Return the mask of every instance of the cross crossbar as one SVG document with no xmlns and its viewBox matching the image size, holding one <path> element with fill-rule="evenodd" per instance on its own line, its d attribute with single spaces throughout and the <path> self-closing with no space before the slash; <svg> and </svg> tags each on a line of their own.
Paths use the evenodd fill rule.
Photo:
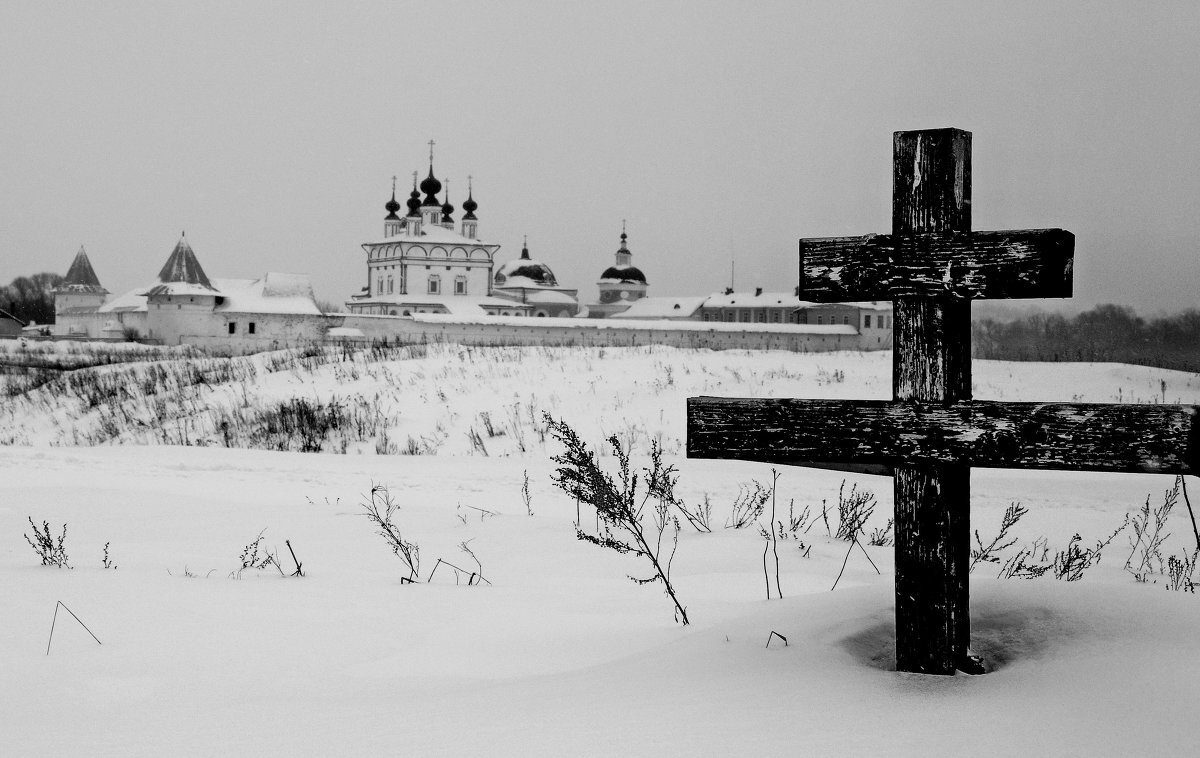
<svg viewBox="0 0 1200 758">
<path fill-rule="evenodd" d="M 977 299 L 1071 297 L 1074 235 L 1061 229 L 1042 229 L 955 233 L 951 232 L 900 236 L 885 235 L 833 238 L 808 238 L 800 240 L 800 281 L 804 299 L 817 302 L 842 302 L 850 300 L 887 300 L 907 296 Z"/>
<path fill-rule="evenodd" d="M 688 399 L 687 455 L 696 458 L 729 458 L 799 465 L 810 461 L 868 463 L 957 463 L 977 467 L 1180 474 L 1196 474 L 1200 469 L 1200 408 L 1193 406 L 1146 404 L 1140 405 L 971 401 L 943 404 L 884 401 L 757 399 L 700 397 Z"/>
</svg>

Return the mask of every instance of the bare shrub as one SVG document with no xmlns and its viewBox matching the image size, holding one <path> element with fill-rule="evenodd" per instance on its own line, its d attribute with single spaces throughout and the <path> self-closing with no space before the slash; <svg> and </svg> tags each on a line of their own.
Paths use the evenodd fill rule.
<svg viewBox="0 0 1200 758">
<path fill-rule="evenodd" d="M 1028 511 L 1018 503 L 1011 502 L 1002 517 L 1000 531 L 986 546 L 982 542 L 979 531 L 975 530 L 976 547 L 971 550 L 971 562 L 969 570 L 973 571 L 976 565 L 981 562 L 990 563 L 1000 563 L 999 553 L 1013 546 L 1017 542 L 1016 538 L 1008 538 L 1008 533 Z"/>
<path fill-rule="evenodd" d="M 1196 549 L 1191 554 L 1183 553 L 1179 556 L 1172 555 L 1167 558 L 1166 586 L 1167 590 L 1195 593 L 1197 584 L 1194 578 L 1198 557 L 1200 557 L 1200 549 Z"/>
<path fill-rule="evenodd" d="M 629 577 L 638 584 L 661 582 L 674 605 L 676 619 L 686 626 L 689 622 L 686 611 L 678 599 L 670 578 L 671 565 L 677 547 L 680 528 L 678 519 L 670 515 L 669 509 L 676 501 L 673 489 L 677 479 L 674 467 L 662 463 L 661 450 L 656 443 L 651 443 L 651 467 L 643 470 L 645 476 L 644 489 L 639 489 L 639 475 L 631 470 L 628 450 L 614 434 L 607 439 L 618 462 L 618 481 L 598 466 L 595 452 L 589 450 L 571 427 L 564 422 L 554 420 L 546 414 L 547 425 L 551 433 L 564 447 L 564 451 L 551 459 L 559 465 L 552 477 L 555 484 L 568 495 L 595 508 L 599 527 L 597 535 L 587 534 L 577 525 L 576 532 L 579 539 L 622 553 L 632 553 L 649 561 L 654 574 L 647 578 Z M 669 553 L 664 554 L 663 538 L 669 524 L 672 528 Z M 645 507 L 652 498 L 655 502 L 650 514 L 651 525 L 644 524 Z"/>
<path fill-rule="evenodd" d="M 703 502 L 690 508 L 680 499 L 676 504 L 680 513 L 684 518 L 697 532 L 706 533 L 711 533 L 711 518 L 712 506 L 707 492 L 703 497 Z"/>
<path fill-rule="evenodd" d="M 858 491 L 856 483 L 847 494 L 844 489 L 845 480 L 843 480 L 838 492 L 838 510 L 839 522 L 835 537 L 847 541 L 855 540 L 859 534 L 863 533 L 866 523 L 872 514 L 876 505 L 875 496 L 868 490 Z"/>
<path fill-rule="evenodd" d="M 1179 498 L 1181 478 L 1177 478 L 1174 487 L 1165 491 L 1162 505 L 1155 507 L 1151 506 L 1149 494 L 1141 508 L 1128 522 L 1134 534 L 1130 539 L 1131 551 L 1125 563 L 1125 569 L 1132 574 L 1137 582 L 1147 582 L 1152 573 L 1164 573 L 1164 564 L 1160 547 L 1171 534 L 1164 531 L 1168 519 Z"/>
<path fill-rule="evenodd" d="M 1044 537 L 1039 537 L 1029 546 L 1019 549 L 1017 554 L 1006 560 L 996 578 L 1019 578 L 1034 579 L 1045 575 L 1052 566 L 1047 561 L 1048 550 L 1047 543 Z"/>
<path fill-rule="evenodd" d="M 892 532 L 894 525 L 894 518 L 889 518 L 885 526 L 881 528 L 874 528 L 868 537 L 868 545 L 873 546 L 889 546 L 894 544 L 894 538 Z"/>
<path fill-rule="evenodd" d="M 730 515 L 725 524 L 725 528 L 740 529 L 755 523 L 763 513 L 766 502 L 771 498 L 771 491 L 756 480 L 752 480 L 749 485 L 739 485 L 739 492 L 732 506 Z"/>
<path fill-rule="evenodd" d="M 405 539 L 393 519 L 400 506 L 391 495 L 386 486 L 381 484 L 374 484 L 362 503 L 364 514 L 376 528 L 377 532 L 384 540 L 395 555 L 400 558 L 409 570 L 409 576 L 403 580 L 411 583 L 419 577 L 419 548 L 417 543 Z"/>
<path fill-rule="evenodd" d="M 521 490 L 522 498 L 526 508 L 528 516 L 534 516 L 531 505 L 531 499 L 530 485 L 528 471 L 524 469 L 523 476 L 523 484 Z"/>
<path fill-rule="evenodd" d="M 1048 543 L 1044 537 L 1036 539 L 1031 546 L 1022 549 L 1003 565 L 997 578 L 1038 578 L 1049 573 L 1059 580 L 1076 581 L 1082 579 L 1086 570 L 1100 563 L 1102 552 L 1129 524 L 1128 518 L 1120 526 L 1104 539 L 1098 540 L 1093 547 L 1084 547 L 1081 536 L 1076 532 L 1063 550 L 1058 551 L 1049 559 Z"/>
<path fill-rule="evenodd" d="M 264 568 L 272 563 L 272 556 L 264 551 L 260 555 L 260 547 L 265 534 L 265 527 L 255 538 L 244 546 L 239 557 L 240 567 L 238 570 L 238 574 L 247 569 L 259 569 Z"/>
<path fill-rule="evenodd" d="M 486 458 L 489 454 L 481 436 L 474 426 L 471 426 L 467 433 L 468 438 L 471 443 L 473 452 L 477 452 Z"/>
<path fill-rule="evenodd" d="M 48 521 L 44 521 L 41 529 L 33 522 L 31 517 L 27 517 L 33 530 L 33 537 L 27 534 L 23 535 L 30 546 L 38 555 L 41 560 L 41 565 L 70 568 L 68 557 L 65 547 L 65 539 L 67 531 L 67 524 L 63 524 L 61 533 L 57 538 L 53 537 L 50 531 Z"/>
</svg>

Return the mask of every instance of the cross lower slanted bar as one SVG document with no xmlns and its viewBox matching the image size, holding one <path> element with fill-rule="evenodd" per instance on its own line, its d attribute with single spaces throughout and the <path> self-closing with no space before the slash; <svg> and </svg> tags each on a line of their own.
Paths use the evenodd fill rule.
<svg viewBox="0 0 1200 758">
<path fill-rule="evenodd" d="M 969 656 L 969 512 L 970 466 L 1191 474 L 1200 466 L 1200 417 L 1196 406 L 972 402 L 971 397 L 970 300 L 986 298 L 1070 297 L 1075 236 L 1061 229 L 971 232 L 971 134 L 956 128 L 894 133 L 894 184 L 892 234 L 800 240 L 800 297 L 821 302 L 893 300 L 893 401 L 689 398 L 687 455 L 699 458 L 732 458 L 861 470 L 877 464 L 894 473 L 897 668 L 902 671 L 939 674 L 981 670 Z"/>
</svg>

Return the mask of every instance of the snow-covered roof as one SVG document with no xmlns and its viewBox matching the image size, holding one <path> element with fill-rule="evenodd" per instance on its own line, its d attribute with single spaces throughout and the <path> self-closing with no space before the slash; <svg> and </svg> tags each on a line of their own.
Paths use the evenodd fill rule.
<svg viewBox="0 0 1200 758">
<path fill-rule="evenodd" d="M 494 288 L 499 289 L 519 289 L 523 288 L 532 289 L 541 289 L 549 285 L 544 284 L 540 281 L 526 276 L 510 276 L 498 272 L 495 278 L 495 283 Z"/>
<path fill-rule="evenodd" d="M 626 311 L 610 316 L 610 318 L 631 319 L 652 319 L 685 318 L 691 317 L 705 302 L 707 298 L 703 296 L 679 297 L 664 297 L 660 296 L 640 298 L 634 301 Z"/>
<path fill-rule="evenodd" d="M 212 297 L 224 294 L 214 287 L 209 279 L 207 285 L 185 282 L 164 282 L 153 285 L 146 289 L 146 294 L 154 296 L 205 296 Z"/>
<path fill-rule="evenodd" d="M 217 296 L 223 301 L 215 305 L 214 311 L 244 313 L 263 313 L 317 315 L 322 313 L 316 303 L 310 281 L 306 275 L 269 272 L 260 279 L 212 279 L 209 288 L 177 282 L 133 289 L 105 303 L 96 310 L 101 313 L 147 311 L 147 296 L 154 294 Z"/>
<path fill-rule="evenodd" d="M 148 287 L 143 286 L 126 292 L 100 306 L 97 311 L 101 313 L 118 312 L 134 312 L 147 310 L 147 297 Z"/>
<path fill-rule="evenodd" d="M 214 282 L 221 291 L 224 300 L 213 310 L 224 312 L 307 315 L 320 315 L 321 311 L 316 303 L 310 281 L 306 275 L 277 273 L 272 272 L 257 280 L 219 279 Z"/>
<path fill-rule="evenodd" d="M 815 303 L 802 300 L 792 292 L 763 292 L 759 294 L 752 292 L 734 292 L 732 293 L 715 293 L 709 296 L 704 303 L 705 307 L 778 307 L 782 306 L 799 307 L 806 307 Z"/>
<path fill-rule="evenodd" d="M 622 283 L 636 283 L 647 284 L 645 276 L 641 270 L 630 264 L 618 264 L 609 267 L 602 272 L 599 282 L 605 283 L 609 282 Z"/>
<path fill-rule="evenodd" d="M 353 298 L 352 302 L 357 306 L 376 305 L 399 309 L 436 308 L 444 309 L 449 314 L 467 317 L 486 314 L 486 309 L 530 309 L 528 305 L 512 299 L 479 295 L 411 295 L 395 294 L 393 295 L 380 295 L 364 298 Z"/>
<path fill-rule="evenodd" d="M 182 236 L 159 273 L 158 279 L 162 284 L 177 283 L 191 284 L 201 288 L 213 289 L 211 283 L 199 263 L 190 245 Z M 172 292 L 169 294 L 194 294 L 190 292 Z"/>
<path fill-rule="evenodd" d="M 862 310 L 885 311 L 889 311 L 894 310 L 890 301 L 850 301 L 852 302 L 830 303 L 813 303 L 803 306 L 812 309 L 822 309 L 844 307 L 850 307 Z"/>
<path fill-rule="evenodd" d="M 463 246 L 473 245 L 495 247 L 495 243 L 488 243 L 483 240 L 466 237 L 457 231 L 440 226 L 422 223 L 420 235 L 413 235 L 407 225 L 399 234 L 376 241 L 365 243 L 367 245 L 376 245 L 400 242 L 413 242 L 451 244 Z"/>
<path fill-rule="evenodd" d="M 86 253 L 82 245 L 75 256 L 63 281 L 55 288 L 55 292 L 69 292 L 107 294 L 107 290 L 102 287 Z"/>
</svg>

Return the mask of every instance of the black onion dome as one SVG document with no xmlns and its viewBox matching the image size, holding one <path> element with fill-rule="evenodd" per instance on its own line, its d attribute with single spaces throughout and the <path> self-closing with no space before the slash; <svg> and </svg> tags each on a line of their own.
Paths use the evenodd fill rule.
<svg viewBox="0 0 1200 758">
<path fill-rule="evenodd" d="M 393 190 L 391 198 L 385 205 L 385 209 L 389 212 L 385 220 L 398 220 L 397 212 L 402 206 L 396 201 L 395 192 L 395 188 L 393 185 Z"/>
<path fill-rule="evenodd" d="M 434 176 L 432 164 L 431 164 L 427 178 L 420 183 L 420 190 L 426 194 L 425 198 L 422 205 L 427 206 L 436 206 L 440 205 L 435 196 L 442 190 L 442 183 Z"/>
<path fill-rule="evenodd" d="M 474 213 L 478 208 L 478 204 L 473 199 L 472 193 L 470 191 L 467 199 L 463 204 L 462 209 L 465 211 L 464 220 L 476 220 Z"/>
<path fill-rule="evenodd" d="M 413 216 L 419 216 L 420 214 L 421 200 L 420 193 L 417 188 L 415 178 L 414 181 L 413 189 L 406 203 L 409 213 L 406 215 Z"/>
<path fill-rule="evenodd" d="M 627 283 L 637 283 L 646 284 L 647 282 L 644 274 L 637 268 L 633 266 L 613 266 L 604 270 L 601 276 L 601 280 L 615 280 Z"/>
<path fill-rule="evenodd" d="M 446 202 L 441 206 L 445 221 L 451 221 L 451 216 L 455 210 L 455 206 L 450 202 L 449 195 L 449 181 L 448 179 L 446 190 Z"/>
</svg>

